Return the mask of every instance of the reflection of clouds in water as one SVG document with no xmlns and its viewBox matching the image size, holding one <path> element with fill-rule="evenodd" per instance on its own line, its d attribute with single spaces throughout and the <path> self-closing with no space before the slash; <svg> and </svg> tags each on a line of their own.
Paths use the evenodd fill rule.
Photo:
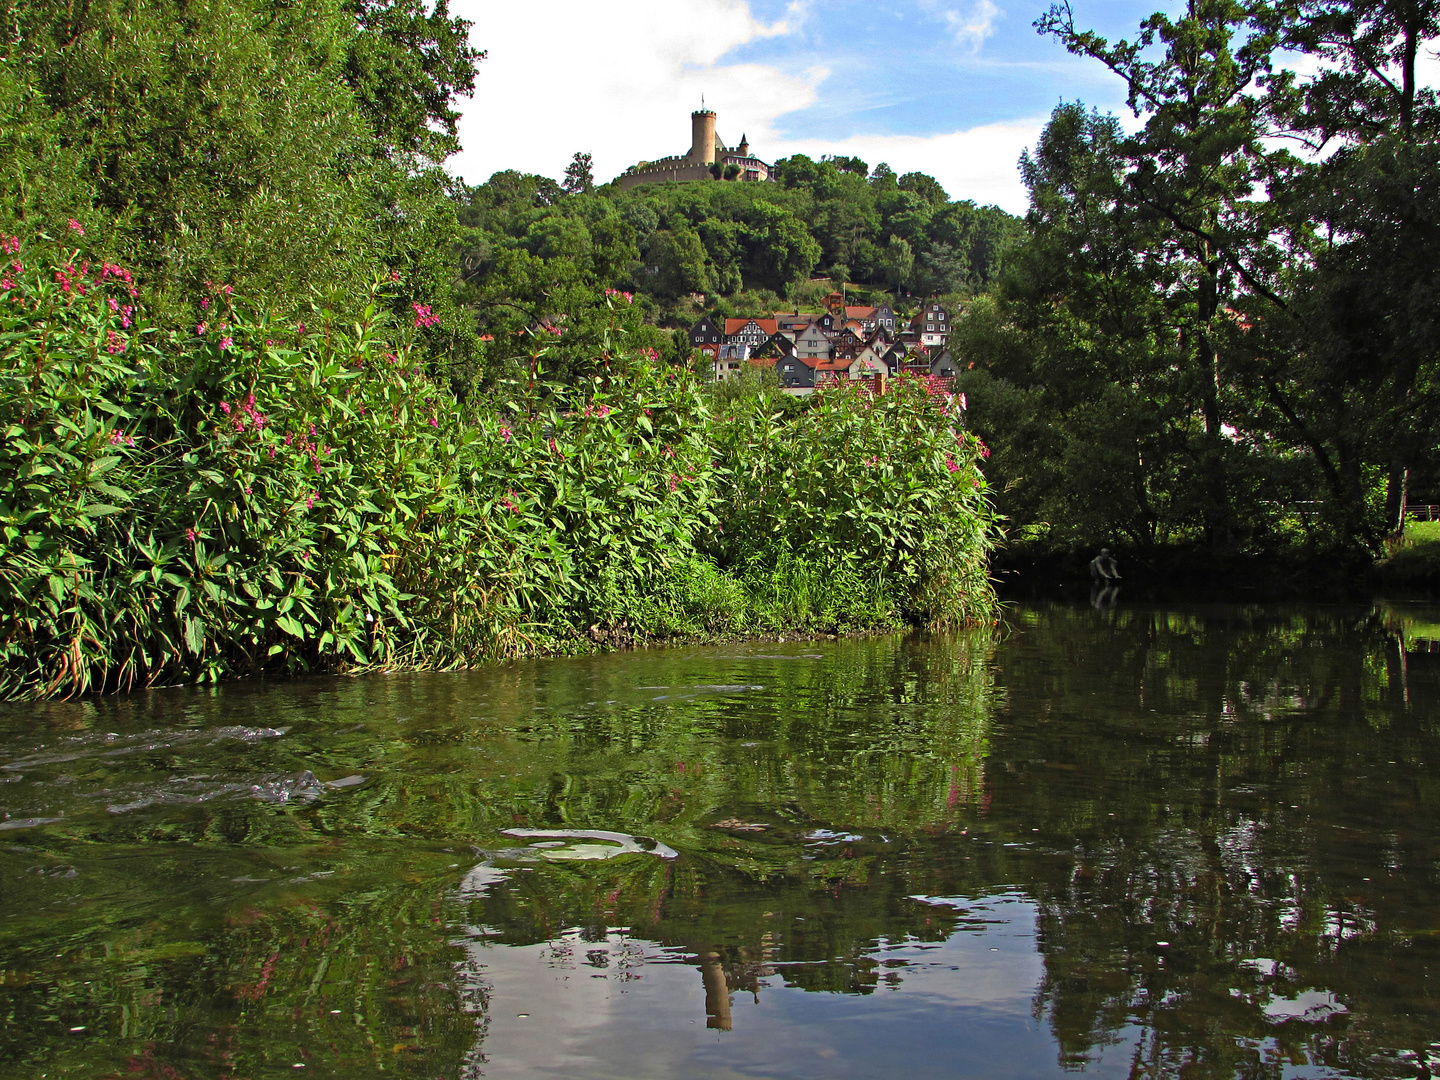
<svg viewBox="0 0 1440 1080">
<path fill-rule="evenodd" d="M 573 928 L 543 943 L 515 946 L 495 944 L 488 931 L 474 929 L 466 942 L 465 981 L 486 987 L 484 1032 L 470 1056 L 471 1077 L 640 1077 L 733 1078 L 776 1073 L 794 1077 L 870 1077 L 890 1075 L 901 1061 L 911 1077 L 970 1075 L 1021 1077 L 1054 1072 L 1053 1040 L 1031 1016 L 1031 1001 L 1043 970 L 1034 939 L 1035 906 L 1020 896 L 926 898 L 923 902 L 960 908 L 973 919 L 943 943 L 881 939 L 862 955 L 881 970 L 879 992 L 864 994 L 807 991 L 785 983 L 798 970 L 828 961 L 786 963 L 771 956 L 750 964 L 752 993 L 730 988 L 729 1031 L 710 1027 L 702 967 L 703 950 L 634 939 L 613 926 L 602 936 Z M 498 870 L 478 870 L 477 886 L 501 879 Z M 734 982 L 733 961 L 725 968 Z M 854 964 L 852 956 L 833 963 Z"/>
</svg>

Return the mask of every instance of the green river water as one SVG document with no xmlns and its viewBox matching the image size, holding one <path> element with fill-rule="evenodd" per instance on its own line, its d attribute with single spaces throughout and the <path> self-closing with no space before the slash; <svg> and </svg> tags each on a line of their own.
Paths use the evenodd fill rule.
<svg viewBox="0 0 1440 1080">
<path fill-rule="evenodd" d="M 513 663 L 471 671 L 169 689 L 111 699 L 0 706 L 0 1076 L 29 1078 L 494 1077 L 1156 1077 L 1213 1078 L 1432 1077 L 1440 1058 L 1440 611 L 1409 607 L 1116 607 L 1015 605 L 1001 631 L 817 642 L 757 642 Z"/>
</svg>

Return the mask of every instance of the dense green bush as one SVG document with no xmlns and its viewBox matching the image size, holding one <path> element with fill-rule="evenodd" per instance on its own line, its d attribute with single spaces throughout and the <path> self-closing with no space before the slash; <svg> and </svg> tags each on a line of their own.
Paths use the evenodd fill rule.
<svg viewBox="0 0 1440 1080">
<path fill-rule="evenodd" d="M 909 385 L 878 401 L 847 390 L 828 393 L 787 425 L 767 395 L 739 404 L 733 417 L 715 421 L 690 374 L 606 344 L 594 378 L 563 389 L 532 380 L 462 405 L 423 371 L 414 346 L 435 316 L 418 299 L 398 324 L 388 280 L 372 287 L 360 319 L 344 323 L 322 304 L 282 319 L 217 286 L 197 301 L 206 319 L 185 333 L 148 325 L 131 272 L 73 251 L 7 237 L 0 296 L 0 695 L 44 695 L 236 675 L 370 666 L 453 666 L 522 652 L 671 636 L 982 618 L 993 600 L 983 565 L 990 519 L 971 439 L 953 426 L 946 400 Z M 617 331 L 629 298 L 608 296 Z M 532 370 L 543 370 L 544 344 L 536 340 Z"/>
</svg>

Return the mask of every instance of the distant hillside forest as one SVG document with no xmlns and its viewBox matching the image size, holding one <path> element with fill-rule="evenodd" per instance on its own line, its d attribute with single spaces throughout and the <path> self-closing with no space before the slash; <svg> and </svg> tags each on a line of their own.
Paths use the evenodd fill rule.
<svg viewBox="0 0 1440 1080">
<path fill-rule="evenodd" d="M 564 187 L 545 177 L 503 171 L 461 195 L 460 222 L 468 229 L 461 257 L 463 303 L 472 307 L 490 338 L 486 356 L 495 368 L 526 355 L 525 327 L 564 313 L 568 337 L 553 348 L 550 363 L 569 372 L 594 353 L 601 329 L 588 315 L 598 291 L 610 286 L 639 294 L 640 309 L 648 321 L 670 327 L 689 326 L 701 312 L 755 315 L 815 300 L 831 287 L 805 288 L 816 273 L 834 282 L 850 282 L 903 299 L 911 295 L 971 296 L 998 280 L 1004 251 L 1023 235 L 1023 222 L 999 209 L 951 199 L 935 178 L 918 172 L 898 176 L 883 163 L 872 171 L 860 159 L 791 157 L 777 162 L 775 183 L 709 182 L 639 186 L 623 192 L 614 184 L 594 188 L 584 155 L 577 155 Z M 657 339 L 655 344 L 682 353 L 686 345 Z"/>
</svg>

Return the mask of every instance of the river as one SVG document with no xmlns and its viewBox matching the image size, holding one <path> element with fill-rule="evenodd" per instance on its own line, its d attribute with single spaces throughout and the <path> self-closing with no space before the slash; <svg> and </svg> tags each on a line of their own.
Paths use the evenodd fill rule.
<svg viewBox="0 0 1440 1080">
<path fill-rule="evenodd" d="M 1430 1077 L 1440 1063 L 1440 611 L 1419 606 L 1071 606 L 1013 605 L 999 631 L 808 642 L 756 642 L 517 662 L 457 673 L 388 674 L 161 690 L 110 699 L 0 706 L 0 1076 L 81 1078 L 460 1077 L 1152 1077 L 1219 1078 Z"/>
</svg>

